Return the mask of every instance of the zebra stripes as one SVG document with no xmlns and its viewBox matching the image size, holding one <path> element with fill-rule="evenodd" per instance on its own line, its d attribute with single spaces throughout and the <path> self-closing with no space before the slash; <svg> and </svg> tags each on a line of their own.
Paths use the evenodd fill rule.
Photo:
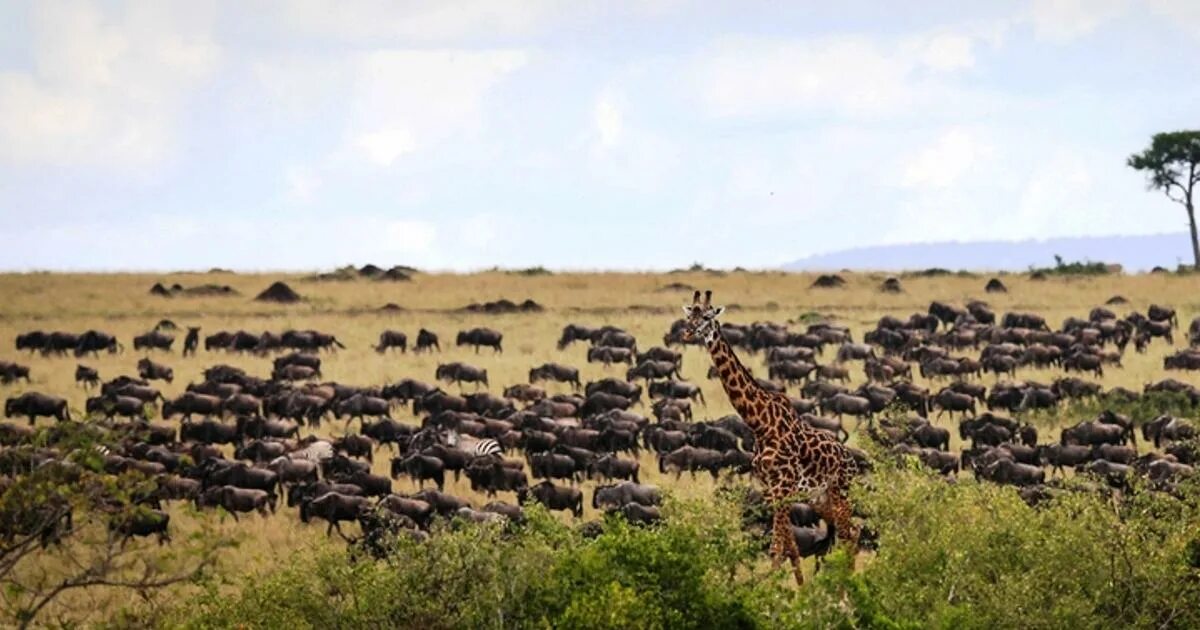
<svg viewBox="0 0 1200 630">
<path fill-rule="evenodd" d="M 483 457 L 495 455 L 499 455 L 503 452 L 500 445 L 495 439 L 485 439 L 476 443 L 471 453 L 476 457 Z"/>
</svg>

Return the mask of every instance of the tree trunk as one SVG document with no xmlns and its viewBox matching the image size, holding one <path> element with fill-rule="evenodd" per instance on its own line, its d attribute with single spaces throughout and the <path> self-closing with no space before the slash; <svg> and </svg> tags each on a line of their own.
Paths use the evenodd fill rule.
<svg viewBox="0 0 1200 630">
<path fill-rule="evenodd" d="M 1195 210 L 1194 205 L 1189 201 L 1186 207 L 1189 219 L 1190 233 L 1194 257 L 1194 268 L 1200 271 L 1200 238 L 1198 238 L 1197 226 L 1195 216 Z"/>
</svg>

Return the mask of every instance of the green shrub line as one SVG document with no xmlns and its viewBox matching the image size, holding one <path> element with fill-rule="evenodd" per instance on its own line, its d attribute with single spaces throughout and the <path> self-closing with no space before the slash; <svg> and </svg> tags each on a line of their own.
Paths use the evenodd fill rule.
<svg viewBox="0 0 1200 630">
<path fill-rule="evenodd" d="M 1109 265 L 1102 262 L 1086 260 L 1067 262 L 1058 254 L 1054 255 L 1055 263 L 1054 267 L 1045 267 L 1037 268 L 1030 265 L 1029 274 L 1036 274 L 1068 276 L 1083 276 L 1106 275 L 1111 272 Z"/>
<path fill-rule="evenodd" d="M 594 628 L 1200 628 L 1200 494 L 1194 484 L 1184 486 L 1181 498 L 1144 490 L 1118 501 L 1084 489 L 1063 492 L 1033 509 L 1012 488 L 962 479 L 952 483 L 913 464 L 880 462 L 871 477 L 854 489 L 855 504 L 878 534 L 878 551 L 853 560 L 842 546 L 825 559 L 822 571 L 797 591 L 785 570 L 771 570 L 762 539 L 746 530 L 737 492 L 719 492 L 711 499 L 667 502 L 663 525 L 642 529 L 609 517 L 598 535 L 586 536 L 582 527 L 564 524 L 539 507 L 529 507 L 527 524 L 517 527 L 445 525 L 426 542 L 399 539 L 385 559 L 353 558 L 339 545 L 322 546 L 267 573 L 206 585 L 201 594 L 166 610 L 154 625 L 194 628 Z"/>
</svg>

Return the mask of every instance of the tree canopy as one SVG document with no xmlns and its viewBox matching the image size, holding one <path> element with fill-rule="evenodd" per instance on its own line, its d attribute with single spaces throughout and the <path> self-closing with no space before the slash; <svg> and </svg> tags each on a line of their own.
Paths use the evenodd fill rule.
<svg viewBox="0 0 1200 630">
<path fill-rule="evenodd" d="M 1200 243 L 1198 239 L 1194 213 L 1195 209 L 1193 195 L 1196 185 L 1200 180 L 1200 130 L 1157 133 L 1153 136 L 1149 147 L 1142 152 L 1129 156 L 1127 163 L 1130 167 L 1147 173 L 1149 188 L 1162 191 L 1170 199 L 1184 206 L 1188 214 L 1196 266 L 1200 268 Z"/>
</svg>

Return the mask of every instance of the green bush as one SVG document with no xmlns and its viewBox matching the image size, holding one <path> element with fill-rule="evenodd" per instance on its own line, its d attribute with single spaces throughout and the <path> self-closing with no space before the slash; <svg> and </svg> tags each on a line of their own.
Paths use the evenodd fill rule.
<svg viewBox="0 0 1200 630">
<path fill-rule="evenodd" d="M 767 574 L 758 544 L 742 531 L 735 508 L 702 504 L 676 504 L 669 507 L 670 519 L 662 526 L 650 529 L 631 526 L 617 519 L 606 520 L 603 533 L 591 540 L 556 520 L 541 508 L 529 508 L 529 523 L 515 532 L 488 526 L 448 527 L 424 543 L 402 540 L 386 560 L 348 559 L 343 550 L 323 550 L 268 575 L 248 576 L 231 598 L 228 589 L 216 584 L 197 599 L 171 612 L 161 625 L 200 628 L 246 627 L 250 628 L 419 627 L 423 629 L 509 627 L 564 628 L 652 628 L 773 627 L 793 616 L 783 573 Z"/>
<path fill-rule="evenodd" d="M 493 628 L 920 628 L 1200 627 L 1200 513 L 1196 488 L 1185 488 L 1183 499 L 1146 491 L 1120 501 L 1087 492 L 1069 492 L 1032 509 L 1010 488 L 963 479 L 953 483 L 918 468 L 880 463 L 870 480 L 855 490 L 855 503 L 878 536 L 878 553 L 854 559 L 840 546 L 806 586 L 796 591 L 786 571 L 769 571 L 761 540 L 746 533 L 738 492 L 720 492 L 711 500 L 668 503 L 664 525 L 642 529 L 609 519 L 598 536 L 589 538 L 538 508 L 530 508 L 528 524 L 511 532 L 499 527 L 449 526 L 424 543 L 402 540 L 384 560 L 348 559 L 344 549 L 327 548 L 270 573 L 244 578 L 233 589 L 218 585 L 168 614 L 156 625 L 199 628 L 249 627 L 328 628 L 350 627 Z"/>
<path fill-rule="evenodd" d="M 1105 275 L 1110 274 L 1110 267 L 1106 263 L 1094 261 L 1076 261 L 1066 262 L 1060 255 L 1054 255 L 1055 263 L 1054 267 L 1030 268 L 1030 273 L 1038 273 L 1050 275 L 1072 276 Z"/>
<path fill-rule="evenodd" d="M 505 271 L 511 275 L 516 275 L 529 277 L 553 275 L 553 272 L 547 269 L 543 266 L 536 266 L 527 268 Z"/>
<path fill-rule="evenodd" d="M 1200 627 L 1200 574 L 1188 555 L 1199 537 L 1195 487 L 1182 501 L 1162 493 L 1140 492 L 1120 504 L 1088 492 L 1072 492 L 1034 509 L 1023 503 L 1013 488 L 964 480 L 952 484 L 923 470 L 882 470 L 860 494 L 859 503 L 871 516 L 871 525 L 879 534 L 879 553 L 857 576 L 833 571 L 815 586 L 854 594 L 851 613 L 858 620 L 868 619 L 927 627 L 1029 628 L 1091 627 Z"/>
</svg>

